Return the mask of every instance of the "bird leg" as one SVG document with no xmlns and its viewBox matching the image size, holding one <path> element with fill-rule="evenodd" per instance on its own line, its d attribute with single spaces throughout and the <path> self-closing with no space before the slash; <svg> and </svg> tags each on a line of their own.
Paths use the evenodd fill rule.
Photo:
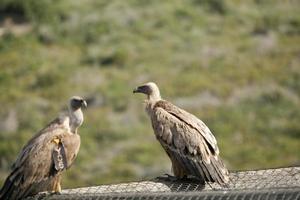
<svg viewBox="0 0 300 200">
<path fill-rule="evenodd" d="M 58 178 L 54 181 L 52 192 L 53 191 L 54 194 L 60 194 L 62 191 L 60 181 L 60 177 L 56 177 Z"/>
<path fill-rule="evenodd" d="M 61 194 L 62 190 L 61 187 L 60 182 L 57 182 L 55 186 L 54 191 L 56 194 Z"/>
</svg>

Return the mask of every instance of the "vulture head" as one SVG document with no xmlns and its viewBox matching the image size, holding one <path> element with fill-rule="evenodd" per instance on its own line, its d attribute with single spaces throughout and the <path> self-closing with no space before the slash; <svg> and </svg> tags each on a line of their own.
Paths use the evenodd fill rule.
<svg viewBox="0 0 300 200">
<path fill-rule="evenodd" d="M 139 86 L 133 90 L 133 93 L 142 93 L 146 95 L 147 95 L 147 96 L 149 100 L 153 100 L 156 101 L 161 100 L 160 92 L 158 86 L 153 82 L 149 82 L 145 84 L 144 84 L 140 86 Z"/>
<path fill-rule="evenodd" d="M 83 114 L 81 108 L 86 107 L 87 107 L 87 105 L 86 101 L 82 98 L 78 96 L 73 96 L 72 98 L 71 96 L 69 108 L 70 126 L 71 130 L 73 133 L 77 133 L 77 128 L 83 123 L 84 117 L 83 119 Z"/>
<path fill-rule="evenodd" d="M 73 96 L 72 98 L 71 96 L 70 103 L 70 109 L 73 111 L 79 110 L 78 109 L 83 107 L 87 107 L 87 105 L 86 101 L 82 98 L 78 96 Z"/>
</svg>

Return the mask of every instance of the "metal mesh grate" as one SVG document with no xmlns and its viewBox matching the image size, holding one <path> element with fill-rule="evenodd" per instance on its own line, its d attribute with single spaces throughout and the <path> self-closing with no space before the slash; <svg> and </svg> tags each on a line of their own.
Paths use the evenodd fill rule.
<svg viewBox="0 0 300 200">
<path fill-rule="evenodd" d="M 27 199 L 44 199 L 95 199 L 138 199 L 188 199 L 192 200 L 197 199 L 213 200 L 234 199 L 238 200 L 263 199 L 300 199 L 300 167 L 291 167 L 289 168 L 269 169 L 265 170 L 249 171 L 233 172 L 229 175 L 231 180 L 227 188 L 222 188 L 216 184 L 205 185 L 205 186 L 197 184 L 196 180 L 175 181 L 171 181 L 166 177 L 159 177 L 152 180 L 118 184 L 89 187 L 74 189 L 63 190 L 62 194 L 58 195 L 49 195 L 41 194 Z"/>
</svg>

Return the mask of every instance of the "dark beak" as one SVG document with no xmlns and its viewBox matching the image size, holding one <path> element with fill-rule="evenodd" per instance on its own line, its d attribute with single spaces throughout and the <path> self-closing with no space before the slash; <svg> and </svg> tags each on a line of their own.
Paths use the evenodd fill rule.
<svg viewBox="0 0 300 200">
<path fill-rule="evenodd" d="M 148 89 L 147 86 L 143 85 L 144 86 L 140 86 L 134 89 L 133 92 L 134 93 L 142 93 L 146 94 Z"/>
<path fill-rule="evenodd" d="M 140 92 L 138 87 L 134 89 L 133 92 L 134 93 L 139 93 Z"/>
<path fill-rule="evenodd" d="M 82 104 L 81 102 L 82 107 L 86 108 L 87 106 L 87 102 L 84 100 L 82 100 Z"/>
</svg>

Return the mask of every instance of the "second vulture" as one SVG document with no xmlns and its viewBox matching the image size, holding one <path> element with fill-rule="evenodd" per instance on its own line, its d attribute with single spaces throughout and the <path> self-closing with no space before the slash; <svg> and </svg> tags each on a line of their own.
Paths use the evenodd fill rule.
<svg viewBox="0 0 300 200">
<path fill-rule="evenodd" d="M 65 115 L 62 115 L 51 122 L 28 141 L 21 151 L 12 167 L 12 170 L 10 174 L 7 178 L 0 192 L 0 200 L 19 200 L 36 194 L 40 192 L 48 191 L 57 193 L 61 193 L 61 186 L 60 184 L 62 172 L 70 167 L 75 159 L 79 150 L 80 144 L 80 137 L 77 130 L 83 122 L 83 114 L 81 110 L 82 107 L 86 107 L 86 102 L 81 97 L 75 96 L 70 99 L 69 109 L 69 113 Z"/>
<path fill-rule="evenodd" d="M 181 109 L 169 102 L 161 98 L 159 89 L 155 83 L 150 82 L 136 88 L 133 92 L 136 93 L 143 93 L 147 95 L 146 104 L 146 110 L 151 120 L 155 135 L 158 140 L 168 155 L 172 163 L 172 168 L 174 175 L 178 178 L 183 178 L 189 175 L 197 177 L 202 183 L 209 182 L 215 182 L 221 185 L 226 185 L 229 181 L 229 173 L 219 155 L 219 149 L 215 138 L 208 127 L 199 119 L 195 116 Z"/>
</svg>

